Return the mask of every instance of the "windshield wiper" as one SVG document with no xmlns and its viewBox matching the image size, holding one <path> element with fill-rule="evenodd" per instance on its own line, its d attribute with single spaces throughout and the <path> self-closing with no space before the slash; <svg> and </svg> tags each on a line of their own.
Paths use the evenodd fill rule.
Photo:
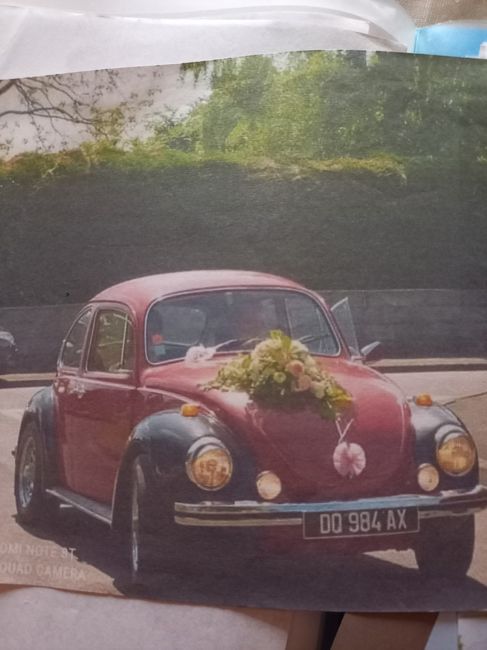
<svg viewBox="0 0 487 650">
<path fill-rule="evenodd" d="M 325 333 L 321 334 L 314 335 L 308 334 L 309 335 L 304 335 L 297 340 L 302 343 L 307 343 L 325 338 L 329 335 Z"/>
<path fill-rule="evenodd" d="M 262 338 L 258 337 L 255 337 L 247 339 L 238 338 L 230 339 L 217 345 L 214 347 L 215 351 L 218 351 L 225 347 L 233 344 L 237 344 L 243 348 L 253 343 L 257 343 L 263 340 Z"/>
</svg>

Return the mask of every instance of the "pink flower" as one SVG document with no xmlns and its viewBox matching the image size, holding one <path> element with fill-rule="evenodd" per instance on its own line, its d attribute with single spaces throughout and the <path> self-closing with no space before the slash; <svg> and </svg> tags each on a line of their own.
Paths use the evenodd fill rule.
<svg viewBox="0 0 487 650">
<path fill-rule="evenodd" d="M 366 458 L 364 450 L 359 444 L 343 442 L 338 444 L 334 451 L 333 458 L 334 467 L 341 476 L 352 478 L 359 475 L 364 469 L 366 465 Z"/>
<path fill-rule="evenodd" d="M 309 376 L 303 374 L 298 377 L 294 388 L 295 392 L 302 392 L 310 389 L 312 382 Z"/>
<path fill-rule="evenodd" d="M 286 366 L 286 370 L 290 372 L 293 376 L 297 378 L 304 373 L 304 365 L 301 361 L 297 360 L 291 360 Z"/>
</svg>

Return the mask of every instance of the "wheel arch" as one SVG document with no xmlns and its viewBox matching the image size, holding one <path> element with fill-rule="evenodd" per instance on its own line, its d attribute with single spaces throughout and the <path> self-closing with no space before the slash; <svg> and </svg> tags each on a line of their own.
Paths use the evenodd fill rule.
<svg viewBox="0 0 487 650">
<path fill-rule="evenodd" d="M 436 454 L 437 446 L 440 440 L 451 431 L 460 431 L 464 432 L 473 438 L 465 425 L 452 410 L 445 406 L 438 404 L 431 406 L 423 407 L 411 402 L 411 422 L 415 435 L 415 452 L 416 462 L 418 466 L 423 463 L 437 465 Z M 442 489 L 454 489 L 463 488 L 468 489 L 474 487 L 479 481 L 478 457 L 471 470 L 465 475 L 454 477 L 447 475 L 438 467 L 440 472 Z"/>
<path fill-rule="evenodd" d="M 116 531 L 127 527 L 130 493 L 131 468 L 133 462 L 136 457 L 143 454 L 148 456 L 150 469 L 157 477 L 159 483 L 164 486 L 165 478 L 167 483 L 176 476 L 166 476 L 171 468 L 181 468 L 179 474 L 183 473 L 187 449 L 194 440 L 208 433 L 210 427 L 207 418 L 199 416 L 192 418 L 187 418 L 181 415 L 179 411 L 173 410 L 152 414 L 146 417 L 135 426 L 130 437 L 117 474 L 112 505 L 112 526 Z"/>
<path fill-rule="evenodd" d="M 169 410 L 150 415 L 137 424 L 130 437 L 117 474 L 113 495 L 112 510 L 112 527 L 117 530 L 126 527 L 130 493 L 131 466 L 134 460 L 140 454 L 148 455 L 150 470 L 153 474 L 154 482 L 161 491 L 161 502 L 165 499 L 169 502 L 171 496 L 176 492 L 189 498 L 208 498 L 208 492 L 204 492 L 188 479 L 185 466 L 188 450 L 196 440 L 210 436 L 219 440 L 228 448 L 234 459 L 238 459 L 239 471 L 236 478 L 232 477 L 233 485 L 223 488 L 219 494 L 223 496 L 232 493 L 242 485 L 249 461 L 227 428 L 213 417 L 203 414 L 192 417 L 185 417 L 177 410 Z"/>
<path fill-rule="evenodd" d="M 30 400 L 24 412 L 19 429 L 19 439 L 28 424 L 34 423 L 37 427 L 42 443 L 44 475 L 45 488 L 57 483 L 59 478 L 58 455 L 59 449 L 57 435 L 55 397 L 53 387 L 49 386 L 42 389 L 34 394 Z"/>
</svg>

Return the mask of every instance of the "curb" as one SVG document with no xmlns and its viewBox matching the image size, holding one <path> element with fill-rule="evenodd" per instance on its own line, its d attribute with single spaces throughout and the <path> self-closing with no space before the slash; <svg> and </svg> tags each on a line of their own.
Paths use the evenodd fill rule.
<svg viewBox="0 0 487 650">
<path fill-rule="evenodd" d="M 487 371 L 487 359 L 478 359 L 426 359 L 396 360 L 384 360 L 368 364 L 374 369 L 384 373 L 402 373 L 425 372 L 440 372 L 463 371 L 467 372 L 476 371 Z"/>
<path fill-rule="evenodd" d="M 28 387 L 43 387 L 48 385 L 54 380 L 54 373 L 30 374 L 0 375 L 0 389 Z"/>
</svg>

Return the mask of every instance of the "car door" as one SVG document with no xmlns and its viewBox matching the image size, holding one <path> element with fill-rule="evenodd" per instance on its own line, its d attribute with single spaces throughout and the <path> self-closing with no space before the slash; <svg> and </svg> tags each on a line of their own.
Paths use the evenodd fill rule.
<svg viewBox="0 0 487 650">
<path fill-rule="evenodd" d="M 135 384 L 134 376 L 135 356 L 133 320 L 128 310 L 122 306 L 105 304 L 98 307 L 95 311 L 85 354 L 73 386 L 67 388 L 69 407 L 65 413 L 65 429 L 66 443 L 69 448 L 69 463 L 72 489 L 78 493 L 105 503 L 111 502 L 116 475 L 132 425 Z"/>
<path fill-rule="evenodd" d="M 71 441 L 70 428 L 73 417 L 79 405 L 78 390 L 82 359 L 89 333 L 92 316 L 94 311 L 93 307 L 87 307 L 79 314 L 65 337 L 58 360 L 56 377 L 54 383 L 54 389 L 57 404 L 56 419 L 57 437 L 59 449 L 59 461 L 60 479 L 63 485 L 71 489 L 76 490 L 75 469 L 72 462 L 73 458 L 73 451 L 71 447 Z"/>
</svg>

